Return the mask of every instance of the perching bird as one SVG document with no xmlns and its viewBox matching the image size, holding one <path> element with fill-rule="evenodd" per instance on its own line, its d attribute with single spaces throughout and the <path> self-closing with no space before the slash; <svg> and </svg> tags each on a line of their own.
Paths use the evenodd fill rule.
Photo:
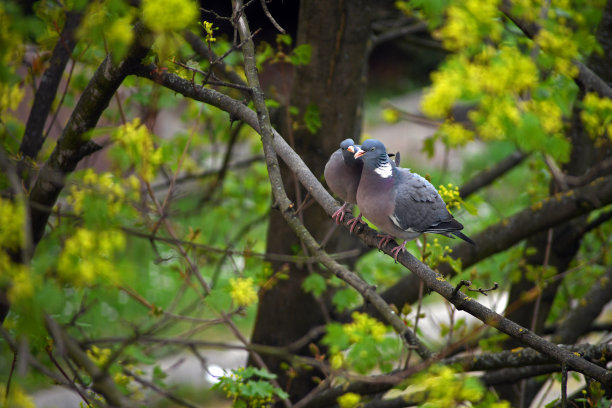
<svg viewBox="0 0 612 408">
<path fill-rule="evenodd" d="M 351 138 L 341 141 L 340 148 L 333 153 L 325 166 L 324 175 L 327 183 L 331 190 L 345 202 L 332 216 L 338 225 L 343 219 L 347 211 L 347 205 L 356 203 L 356 196 L 363 165 L 362 159 L 355 159 L 354 154 L 359 148 Z M 365 224 L 362 220 L 361 212 L 358 217 L 351 220 L 347 223 L 350 227 L 350 232 L 353 232 L 358 222 Z M 399 167 L 399 152 L 395 154 L 395 164 Z"/>
<path fill-rule="evenodd" d="M 345 202 L 332 216 L 338 225 L 343 219 L 349 205 L 356 203 L 356 196 L 363 165 L 362 159 L 355 159 L 354 154 L 357 150 L 355 147 L 355 142 L 351 139 L 346 139 L 340 143 L 340 148 L 331 155 L 325 167 L 324 174 L 326 182 L 332 191 Z M 349 221 L 350 229 L 352 233 L 358 221 L 364 223 L 361 219 L 361 213 L 359 217 Z"/>
<path fill-rule="evenodd" d="M 406 242 L 415 238 L 424 233 L 438 233 L 452 238 L 452 234 L 474 245 L 472 240 L 462 233 L 463 225 L 454 219 L 447 209 L 446 205 L 432 184 L 419 175 L 411 172 L 407 169 L 397 167 L 391 164 L 384 145 L 379 140 L 369 139 L 364 142 L 354 157 L 363 159 L 363 168 L 356 196 L 357 204 L 362 214 L 383 232 L 389 234 L 382 238 L 378 246 L 380 248 L 385 243 L 394 238 L 404 239 L 404 243 L 393 249 L 394 259 L 405 250 Z"/>
</svg>

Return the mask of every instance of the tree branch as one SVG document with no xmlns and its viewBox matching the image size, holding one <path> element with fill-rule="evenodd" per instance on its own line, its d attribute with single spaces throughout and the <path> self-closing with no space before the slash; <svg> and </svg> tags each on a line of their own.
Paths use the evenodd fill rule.
<svg viewBox="0 0 612 408">
<path fill-rule="evenodd" d="M 211 63 L 210 69 L 215 71 L 222 77 L 232 83 L 241 86 L 240 90 L 244 93 L 245 96 L 250 98 L 250 94 L 242 89 L 244 87 L 248 87 L 240 75 L 238 75 L 234 69 L 226 64 L 221 58 L 220 60 L 213 51 L 209 49 L 199 36 L 188 30 L 184 30 L 183 36 L 197 54 L 206 59 Z"/>
<path fill-rule="evenodd" d="M 546 364 L 555 363 L 555 361 L 551 356 L 543 354 L 535 350 L 527 348 L 521 348 L 512 350 L 505 350 L 500 352 L 490 353 L 484 353 L 477 355 L 468 354 L 461 356 L 440 360 L 443 365 L 457 365 L 461 367 L 463 371 L 477 371 L 494 370 L 504 368 L 512 368 L 541 365 Z M 580 354 L 586 360 L 598 362 L 608 361 L 612 361 L 612 344 L 600 344 L 596 345 L 584 344 L 579 345 L 565 346 L 560 346 L 561 349 Z M 559 371 L 560 366 L 556 365 Z"/>
<path fill-rule="evenodd" d="M 196 174 L 187 174 L 177 177 L 175 181 L 175 185 L 181 184 L 193 180 L 197 180 L 207 178 L 213 176 L 219 176 L 222 171 L 233 170 L 237 170 L 251 166 L 254 163 L 262 161 L 264 159 L 263 155 L 258 154 L 241 160 L 237 160 L 215 169 L 208 169 Z M 157 183 L 152 186 L 153 191 L 158 191 L 167 189 L 170 183 L 170 179 L 166 181 L 162 181 Z"/>
<path fill-rule="evenodd" d="M 498 370 L 486 373 L 481 377 L 485 383 L 490 385 L 500 383 L 512 382 L 507 379 L 518 380 L 538 375 L 562 371 L 559 363 L 553 364 L 555 360 L 532 349 L 521 348 L 513 351 L 504 351 L 496 353 L 485 353 L 478 355 L 467 354 L 459 357 L 453 357 L 440 360 L 439 363 L 446 366 L 459 366 L 464 372 L 471 371 L 477 371 Z M 414 373 L 421 372 L 422 367 L 413 368 L 377 376 L 370 381 L 356 381 L 331 388 L 322 392 L 308 403 L 303 406 L 308 407 L 318 407 L 333 404 L 340 395 L 348 392 L 352 392 L 364 395 L 378 394 L 384 392 L 403 381 L 411 377 Z M 575 346 L 563 347 L 572 352 L 578 353 L 588 360 L 599 362 L 612 360 L 612 345 L 608 344 L 592 345 L 585 344 Z M 395 405 L 392 400 L 382 400 L 390 406 L 406 406 L 404 405 Z M 416 401 L 421 401 L 417 395 L 408 395 Z M 380 406 L 373 403 L 366 406 Z"/>
<path fill-rule="evenodd" d="M 498 178 L 521 163 L 528 155 L 519 151 L 515 151 L 491 167 L 483 170 L 475 175 L 467 182 L 461 186 L 459 192 L 462 199 L 465 199 L 472 194 L 482 188 L 487 186 L 493 182 Z"/>
<path fill-rule="evenodd" d="M 49 332 L 54 338 L 56 346 L 60 353 L 64 353 L 88 374 L 92 380 L 92 389 L 104 397 L 110 406 L 117 407 L 128 407 L 132 405 L 123 395 L 116 385 L 107 371 L 102 371 L 89 357 L 85 351 L 81 349 L 77 342 L 64 331 L 50 316 L 46 315 L 45 320 Z"/>
<path fill-rule="evenodd" d="M 610 267 L 596 282 L 582 299 L 578 306 L 571 310 L 560 323 L 552 339 L 553 342 L 567 344 L 575 343 L 581 336 L 587 333 L 593 322 L 599 315 L 602 311 L 605 305 L 612 300 L 612 267 Z"/>
<path fill-rule="evenodd" d="M 413 22 L 409 25 L 399 27 L 395 27 L 374 36 L 372 43 L 371 49 L 375 48 L 381 44 L 407 35 L 426 31 L 428 27 L 427 22 L 422 21 L 414 23 Z"/>
<path fill-rule="evenodd" d="M 49 67 L 45 70 L 35 95 L 19 150 L 24 157 L 35 159 L 43 144 L 43 131 L 45 123 L 53 102 L 64 71 L 77 41 L 75 37 L 76 31 L 82 19 L 82 13 L 78 12 L 70 11 L 66 13 L 66 20 L 64 26 L 51 56 Z"/>
<path fill-rule="evenodd" d="M 81 159 L 102 148 L 88 138 L 87 133 L 95 127 L 99 118 L 108 105 L 112 97 L 126 76 L 132 73 L 146 54 L 149 48 L 140 42 L 150 36 L 144 35 L 144 28 L 138 24 L 135 29 L 136 33 L 134 43 L 127 53 L 127 57 L 116 65 L 109 54 L 98 68 L 81 96 L 50 157 L 41 170 L 30 194 L 30 201 L 45 207 L 53 207 L 64 185 L 66 176 L 74 170 Z M 38 243 L 42 237 L 50 212 L 43 210 L 38 206 L 31 206 L 32 234 L 34 244 Z"/>
</svg>

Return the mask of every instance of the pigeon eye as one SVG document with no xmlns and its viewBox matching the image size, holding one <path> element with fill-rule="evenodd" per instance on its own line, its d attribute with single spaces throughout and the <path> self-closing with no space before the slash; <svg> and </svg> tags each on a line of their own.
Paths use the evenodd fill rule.
<svg viewBox="0 0 612 408">
<path fill-rule="evenodd" d="M 371 151 L 375 151 L 375 147 L 373 147 L 369 150 Z"/>
</svg>

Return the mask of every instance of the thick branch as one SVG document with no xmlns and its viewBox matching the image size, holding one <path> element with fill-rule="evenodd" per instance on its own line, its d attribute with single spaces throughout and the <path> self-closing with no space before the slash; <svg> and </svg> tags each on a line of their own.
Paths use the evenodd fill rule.
<svg viewBox="0 0 612 408">
<path fill-rule="evenodd" d="M 479 319 L 531 347 L 605 384 L 612 385 L 612 373 L 550 343 L 526 329 L 507 319 L 461 293 L 451 297 L 454 287 L 447 282 L 441 274 L 433 271 L 406 251 L 398 258 L 400 262 L 425 282 L 428 287 L 442 295 L 459 309 L 466 311 Z M 612 178 L 603 178 L 595 181 L 589 185 L 543 201 L 542 208 L 526 210 L 504 223 L 491 228 L 501 235 L 493 236 L 489 240 L 501 239 L 503 232 L 511 233 L 516 242 L 525 237 L 516 231 L 525 228 L 530 229 L 533 223 L 541 229 L 546 228 L 555 221 L 560 222 L 586 212 L 593 208 L 593 202 L 603 206 L 604 201 L 612 202 Z M 260 133 L 260 127 L 255 113 L 239 102 L 213 90 L 196 86 L 174 75 L 165 73 L 155 75 L 155 66 L 143 67 L 137 73 L 154 80 L 186 96 L 218 107 L 243 120 Z M 338 204 L 322 186 L 301 159 L 287 144 L 278 133 L 274 132 L 273 143 L 275 149 L 309 192 L 330 215 L 338 208 Z M 282 210 L 286 218 L 301 239 L 314 249 L 315 256 L 325 253 L 316 247 L 317 243 L 308 240 L 312 237 L 305 231 L 300 231 L 299 222 L 293 211 Z M 376 246 L 379 240 L 374 230 L 367 228 L 356 234 L 370 246 Z M 478 243 L 486 248 L 492 245 L 487 256 L 494 252 L 499 245 L 476 239 Z M 334 272 L 343 270 L 342 266 L 335 267 L 325 256 L 322 262 Z M 394 245 L 390 243 L 383 248 L 389 256 Z M 471 256 L 472 261 L 483 259 L 478 257 L 479 251 L 475 251 Z M 366 294 L 376 295 L 375 290 L 368 290 Z M 489 228 L 482 235 L 492 234 Z M 589 201 L 591 205 L 583 206 Z M 275 195 L 277 190 L 273 188 Z"/>
<path fill-rule="evenodd" d="M 35 244 L 39 242 L 43 235 L 46 223 L 50 215 L 49 211 L 41 210 L 40 206 L 52 208 L 64 186 L 64 178 L 74 170 L 81 159 L 102 148 L 90 140 L 87 133 L 95 127 L 99 118 L 108 105 L 112 97 L 126 76 L 132 73 L 146 54 L 148 50 L 148 46 L 140 44 L 140 40 L 147 37 L 143 35 L 144 28 L 136 28 L 137 33 L 134 44 L 128 52 L 126 59 L 117 64 L 113 63 L 109 54 L 98 68 L 81 96 L 50 157 L 44 165 L 39 174 L 30 196 L 30 200 L 38 206 L 31 206 L 32 237 Z"/>
<path fill-rule="evenodd" d="M 570 344 L 574 343 L 583 335 L 587 332 L 593 322 L 602 311 L 605 305 L 612 300 L 612 268 L 609 268 L 596 282 L 575 308 L 571 310 L 559 324 L 557 331 L 551 340 L 558 343 Z"/>
<path fill-rule="evenodd" d="M 532 366 L 555 363 L 555 360 L 549 356 L 528 348 L 518 348 L 520 349 L 509 350 L 493 353 L 485 353 L 478 355 L 472 355 L 468 354 L 463 356 L 448 358 L 440 362 L 445 365 L 459 365 L 463 371 L 477 371 L 494 370 L 503 368 Z M 586 360 L 597 362 L 608 361 L 612 361 L 612 344 L 601 344 L 597 345 L 581 344 L 582 345 L 564 346 L 561 349 L 580 354 Z"/>
<path fill-rule="evenodd" d="M 560 365 L 551 358 L 534 350 L 521 348 L 513 351 L 504 351 L 496 353 L 486 353 L 478 355 L 468 355 L 443 359 L 439 363 L 443 365 L 459 366 L 462 371 L 474 371 L 497 370 L 486 374 L 481 378 L 488 384 L 495 384 L 506 381 L 502 373 L 506 373 L 506 378 L 512 378 L 518 380 L 532 376 L 560 371 Z M 422 372 L 421 367 L 415 366 L 408 370 L 394 372 L 384 375 L 374 376 L 368 381 L 353 381 L 349 385 L 343 384 L 322 392 L 303 407 L 319 407 L 333 404 L 340 395 L 349 392 L 353 392 L 362 395 L 378 394 L 386 391 L 401 382 L 409 378 L 416 373 Z M 591 345 L 586 344 L 567 347 L 569 351 L 578 353 L 588 360 L 597 362 L 612 361 L 612 345 L 608 344 L 598 345 Z M 526 376 L 516 378 L 518 373 Z M 389 405 L 393 406 L 405 406 L 403 405 Z M 391 404 L 391 400 L 386 400 Z"/>
<path fill-rule="evenodd" d="M 560 372 L 561 368 L 559 364 L 546 364 L 544 365 L 532 366 L 504 369 L 489 372 L 480 377 L 481 380 L 485 385 L 490 386 L 505 384 L 515 384 L 523 380 L 538 376 Z"/>
<path fill-rule="evenodd" d="M 82 13 L 71 11 L 66 13 L 66 20 L 59 38 L 52 53 L 49 66 L 44 73 L 35 94 L 33 104 L 26 125 L 23 138 L 20 147 L 20 153 L 25 157 L 35 159 L 43 144 L 43 131 L 45 123 L 53 102 L 64 71 L 67 63 L 76 44 L 75 34 L 82 18 Z"/>
<path fill-rule="evenodd" d="M 521 163 L 528 156 L 520 151 L 516 151 L 511 154 L 497 163 L 495 165 L 480 172 L 473 177 L 461 187 L 459 191 L 462 199 L 466 199 L 470 195 L 482 188 L 487 186 L 493 182 L 498 178 Z"/>
</svg>

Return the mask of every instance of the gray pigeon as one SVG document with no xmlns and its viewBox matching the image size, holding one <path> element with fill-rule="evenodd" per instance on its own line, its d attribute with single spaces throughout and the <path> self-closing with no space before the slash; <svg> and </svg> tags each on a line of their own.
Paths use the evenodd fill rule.
<svg viewBox="0 0 612 408">
<path fill-rule="evenodd" d="M 387 242 L 394 238 L 404 239 L 404 243 L 393 249 L 394 258 L 397 262 L 399 253 L 404 251 L 407 241 L 414 239 L 424 233 L 437 233 L 449 237 L 456 236 L 474 245 L 472 240 L 462 233 L 463 225 L 454 219 L 447 209 L 446 205 L 434 187 L 425 179 L 419 175 L 411 172 L 407 169 L 396 167 L 389 159 L 384 145 L 379 140 L 369 139 L 364 142 L 354 157 L 363 159 L 363 168 L 356 196 L 357 203 L 363 215 L 387 235 L 382 238 L 378 245 L 379 249 Z"/>
<path fill-rule="evenodd" d="M 346 139 L 340 143 L 340 148 L 331 155 L 325 167 L 324 173 L 325 179 L 330 189 L 345 202 L 332 216 L 332 217 L 338 225 L 343 219 L 349 205 L 356 203 L 356 195 L 363 166 L 362 159 L 355 159 L 354 154 L 357 150 L 355 143 L 352 139 Z M 361 219 L 361 213 L 358 217 L 349 221 L 351 234 L 358 222 L 364 223 Z"/>
</svg>

